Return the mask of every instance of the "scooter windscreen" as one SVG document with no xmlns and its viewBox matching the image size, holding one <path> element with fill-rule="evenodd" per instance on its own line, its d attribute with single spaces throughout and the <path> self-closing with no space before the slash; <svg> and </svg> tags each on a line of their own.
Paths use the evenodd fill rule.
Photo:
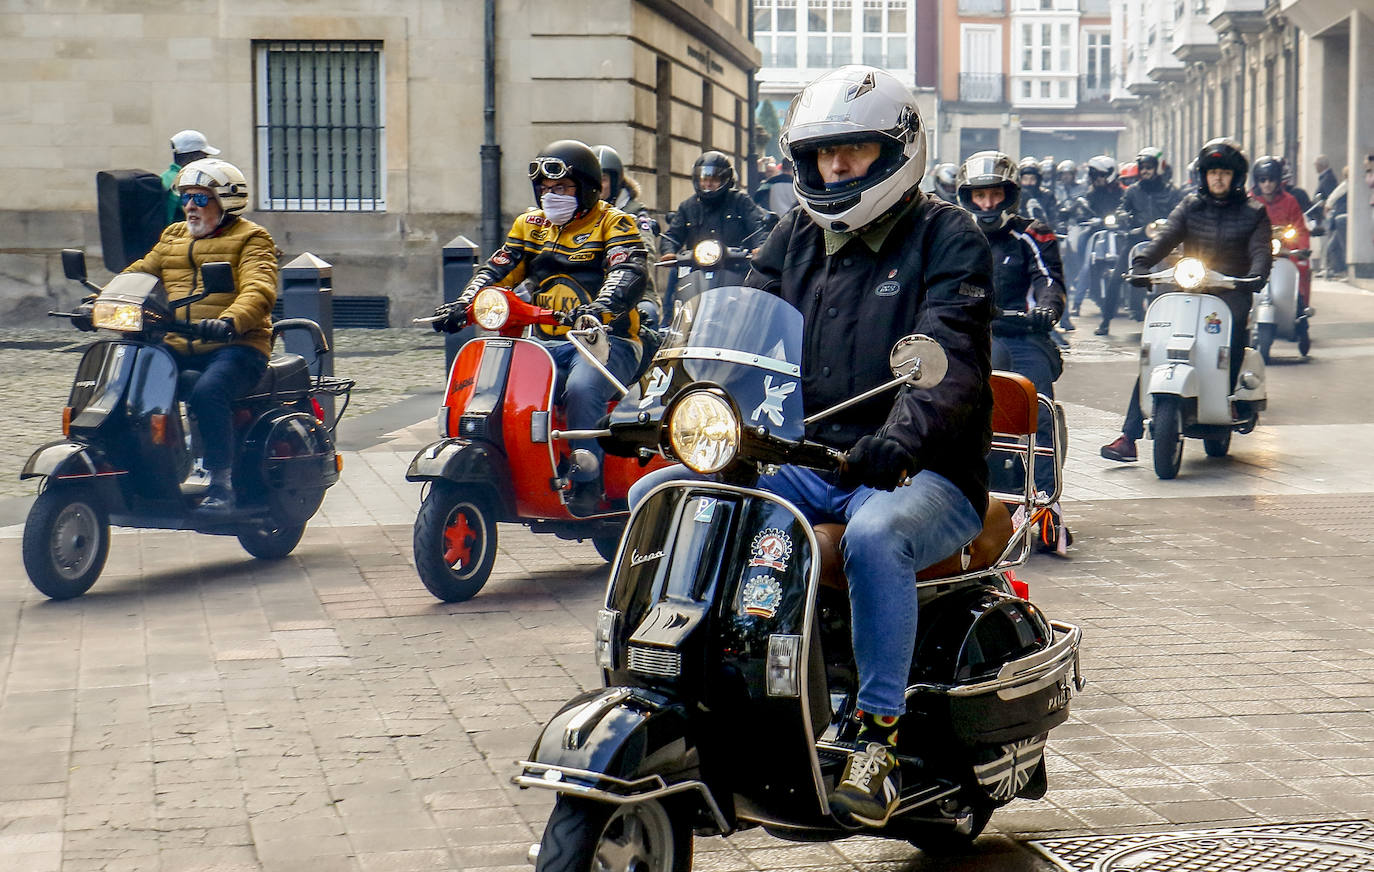
<svg viewBox="0 0 1374 872">
<path fill-rule="evenodd" d="M 797 442 L 804 434 L 800 365 L 803 322 L 801 313 L 778 297 L 754 288 L 731 286 L 707 290 L 679 308 L 661 346 L 642 379 L 616 408 L 611 421 L 631 421 L 646 412 L 651 420 L 660 419 L 665 408 L 685 385 L 707 382 L 718 386 L 736 402 L 743 427 L 765 427 L 776 437 Z"/>
</svg>

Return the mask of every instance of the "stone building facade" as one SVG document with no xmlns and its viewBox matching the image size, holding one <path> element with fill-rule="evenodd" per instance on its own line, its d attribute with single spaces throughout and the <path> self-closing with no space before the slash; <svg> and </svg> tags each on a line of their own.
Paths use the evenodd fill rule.
<svg viewBox="0 0 1374 872">
<path fill-rule="evenodd" d="M 159 174 L 169 163 L 168 136 L 184 128 L 200 129 L 255 185 L 251 216 L 270 230 L 288 259 L 307 250 L 334 264 L 335 294 L 388 295 L 393 325 L 406 323 L 439 299 L 440 248 L 458 234 L 480 241 L 481 159 L 486 117 L 484 0 L 232 0 L 194 0 L 173 4 L 130 4 L 122 0 L 29 4 L 35 11 L 7 12 L 0 24 L 5 99 L 0 114 L 0 268 L 0 321 L 31 320 L 78 294 L 62 277 L 57 251 L 76 246 L 98 254 L 95 175 L 100 170 L 142 168 Z M 495 3 L 495 100 L 490 113 L 500 156 L 500 226 L 534 202 L 525 167 L 542 144 L 568 137 L 615 146 L 651 208 L 668 209 L 690 193 L 690 164 L 703 147 L 719 148 L 745 163 L 750 77 L 760 56 L 747 37 L 749 8 L 745 0 L 602 0 L 595 4 L 501 0 Z"/>
</svg>

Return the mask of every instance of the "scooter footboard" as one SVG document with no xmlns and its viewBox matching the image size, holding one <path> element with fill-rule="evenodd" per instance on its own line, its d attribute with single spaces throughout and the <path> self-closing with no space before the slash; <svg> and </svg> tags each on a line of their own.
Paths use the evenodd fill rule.
<svg viewBox="0 0 1374 872">
<path fill-rule="evenodd" d="M 546 789 L 615 804 L 632 803 L 682 794 L 699 798 L 701 807 L 707 811 L 722 833 L 732 829 L 709 788 L 699 778 L 697 747 L 689 739 L 686 707 L 661 695 L 638 688 L 612 687 L 579 695 L 567 703 L 544 728 L 528 759 L 520 762 L 521 771 L 511 782 L 523 788 Z"/>
</svg>

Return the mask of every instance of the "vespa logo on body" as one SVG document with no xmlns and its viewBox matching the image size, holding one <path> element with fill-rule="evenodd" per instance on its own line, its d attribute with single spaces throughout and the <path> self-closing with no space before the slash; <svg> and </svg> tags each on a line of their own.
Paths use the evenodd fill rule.
<svg viewBox="0 0 1374 872">
<path fill-rule="evenodd" d="M 774 386 L 771 375 L 765 377 L 764 387 L 765 393 L 765 399 L 752 411 L 751 420 L 757 422 L 762 414 L 766 414 L 774 426 L 782 426 L 785 420 L 782 408 L 784 400 L 795 390 L 797 382 L 787 382 Z"/>
<path fill-rule="evenodd" d="M 662 550 L 645 554 L 640 554 L 633 548 L 630 563 L 632 567 L 641 565 L 662 558 L 666 552 Z"/>
</svg>

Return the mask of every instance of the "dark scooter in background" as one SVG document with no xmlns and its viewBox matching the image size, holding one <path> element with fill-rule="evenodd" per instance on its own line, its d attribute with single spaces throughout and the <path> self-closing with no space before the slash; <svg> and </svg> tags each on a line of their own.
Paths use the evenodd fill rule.
<svg viewBox="0 0 1374 872">
<path fill-rule="evenodd" d="M 200 438 L 184 404 L 200 372 L 178 372 L 177 360 L 162 340 L 168 332 L 198 338 L 197 326 L 175 318 L 174 311 L 209 294 L 233 292 L 232 267 L 226 263 L 206 264 L 201 271 L 205 292 L 170 303 L 160 279 L 144 273 L 117 274 L 103 289 L 88 281 L 83 251 L 63 250 L 64 274 L 97 294 L 84 311 L 48 314 L 89 320 L 92 326 L 118 334 L 97 340 L 83 354 L 63 417 L 64 438 L 44 445 L 30 456 L 20 479 L 42 478 L 42 490 L 26 518 L 22 549 L 24 566 L 36 589 L 56 600 L 85 594 L 102 572 L 110 544 L 109 526 L 185 530 L 236 537 L 248 553 L 262 559 L 282 558 L 294 549 L 343 465 L 316 394 L 344 396 L 343 413 L 354 381 L 317 375 L 312 379 L 304 358 L 289 353 L 272 358 L 260 383 L 233 404 L 235 511 L 206 512 L 196 507 L 208 483 L 195 473 Z M 305 329 L 314 336 L 316 358 L 331 352 L 319 325 L 305 319 L 287 319 L 273 324 L 273 337 L 288 329 Z"/>
</svg>

